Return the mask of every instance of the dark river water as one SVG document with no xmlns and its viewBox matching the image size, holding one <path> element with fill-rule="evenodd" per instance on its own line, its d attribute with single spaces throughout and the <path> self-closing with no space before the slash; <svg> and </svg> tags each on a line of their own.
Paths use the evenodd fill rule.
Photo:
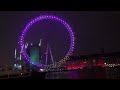
<svg viewBox="0 0 120 90">
<path fill-rule="evenodd" d="M 21 75 L 21 79 L 23 78 L 23 79 L 27 78 L 25 79 L 29 78 L 27 79 L 31 78 L 40 79 L 120 79 L 120 67 L 113 67 L 115 68 L 111 67 L 113 68 L 89 68 L 88 70 L 88 68 L 80 70 L 65 71 L 50 72 L 44 72 L 46 73 L 42 72 L 44 73 L 36 72 L 32 72 L 30 76 L 27 75 L 27 77 L 23 77 Z M 19 76 L 13 76 L 16 78 Z M 8 79 L 8 76 L 7 77 Z"/>
<path fill-rule="evenodd" d="M 119 79 L 120 77 L 120 68 L 102 68 L 100 69 L 87 69 L 81 70 L 67 71 L 52 72 L 50 72 L 45 74 L 45 79 Z"/>
</svg>

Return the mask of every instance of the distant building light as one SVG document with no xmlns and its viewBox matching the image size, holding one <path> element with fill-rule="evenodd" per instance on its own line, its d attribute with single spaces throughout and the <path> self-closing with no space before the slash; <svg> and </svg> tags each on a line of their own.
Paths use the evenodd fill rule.
<svg viewBox="0 0 120 90">
<path fill-rule="evenodd" d="M 19 67 L 21 68 L 21 64 Z"/>
<path fill-rule="evenodd" d="M 25 50 L 27 47 L 27 45 L 25 45 Z"/>
<path fill-rule="evenodd" d="M 16 67 L 16 64 L 13 65 Z"/>
<path fill-rule="evenodd" d="M 43 70 L 45 69 L 40 69 L 41 72 L 45 71 Z"/>
</svg>

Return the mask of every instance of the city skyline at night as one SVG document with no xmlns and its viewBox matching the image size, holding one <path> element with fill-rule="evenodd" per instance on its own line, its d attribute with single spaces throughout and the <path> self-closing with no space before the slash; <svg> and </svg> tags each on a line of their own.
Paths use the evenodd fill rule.
<svg viewBox="0 0 120 90">
<path fill-rule="evenodd" d="M 74 31 L 75 33 L 75 39 L 76 37 L 75 46 L 74 55 L 80 55 L 96 53 L 100 53 L 102 48 L 103 48 L 106 53 L 109 52 L 119 52 L 120 50 L 120 40 L 119 42 L 120 34 L 120 12 L 113 11 L 115 12 L 109 11 L 108 12 L 102 11 L 60 11 L 51 11 L 53 12 L 47 11 L 5 11 L 1 11 L 0 14 L 0 37 L 1 35 L 0 42 L 1 40 L 0 48 L 1 46 L 0 55 L 0 65 L 9 64 L 14 62 L 14 50 L 17 46 L 18 48 L 18 42 L 20 34 L 22 30 L 29 21 L 33 18 L 40 15 L 41 14 L 55 14 L 65 19 L 70 25 Z M 67 50 L 68 49 L 67 44 L 69 42 L 68 38 L 64 39 L 62 36 L 56 35 L 56 38 L 60 37 L 62 38 L 54 40 L 56 41 L 60 40 L 61 41 L 68 41 L 64 43 L 66 45 L 65 50 Z M 63 35 L 65 36 L 67 32 L 60 32 L 60 30 L 54 32 L 57 34 Z M 28 36 L 28 39 L 32 32 L 34 32 L 33 34 L 39 35 L 39 33 L 35 32 L 31 30 L 31 31 Z M 64 55 L 60 53 L 57 54 L 61 54 L 59 57 Z M 32 42 L 34 38 L 30 38 L 31 40 Z M 64 54 L 65 53 L 67 52 L 63 50 Z M 62 26 L 60 29 L 64 29 Z M 41 39 L 38 37 L 34 37 L 39 39 Z M 55 49 L 60 45 L 55 45 L 57 46 Z M 56 28 L 60 27 L 59 25 L 58 27 L 54 27 Z"/>
</svg>

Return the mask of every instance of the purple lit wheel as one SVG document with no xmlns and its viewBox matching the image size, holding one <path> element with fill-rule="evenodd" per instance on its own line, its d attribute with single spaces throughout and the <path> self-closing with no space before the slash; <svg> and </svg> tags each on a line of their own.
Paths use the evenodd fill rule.
<svg viewBox="0 0 120 90">
<path fill-rule="evenodd" d="M 68 52 L 64 58 L 58 62 L 54 64 L 56 64 L 59 65 L 64 62 L 68 59 L 71 54 L 72 56 L 72 53 L 74 49 L 74 46 L 75 42 L 74 44 L 75 37 L 74 39 L 74 34 L 70 26 L 62 19 L 56 16 L 52 15 L 43 15 L 39 16 L 33 19 L 29 22 L 28 23 L 23 30 L 21 35 L 20 38 L 20 46 L 22 53 L 22 54 L 26 60 L 26 62 L 30 62 L 32 64 L 30 61 L 30 58 L 27 54 L 25 48 L 23 48 L 24 44 L 24 38 L 27 33 L 27 32 L 32 25 L 39 21 L 50 19 L 48 20 L 54 20 L 59 22 L 64 25 L 68 32 L 69 32 L 70 36 L 70 47 Z"/>
</svg>

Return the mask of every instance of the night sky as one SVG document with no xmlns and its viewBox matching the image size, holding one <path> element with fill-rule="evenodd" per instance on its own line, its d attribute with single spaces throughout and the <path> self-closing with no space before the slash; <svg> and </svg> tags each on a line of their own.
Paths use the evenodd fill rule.
<svg viewBox="0 0 120 90">
<path fill-rule="evenodd" d="M 14 49 L 19 46 L 18 45 L 17 43 L 22 30 L 28 22 L 29 21 L 33 18 L 42 14 L 53 14 L 65 19 L 70 25 L 75 33 L 76 40 L 75 45 L 74 55 L 82 55 L 87 54 L 100 53 L 102 48 L 104 48 L 105 53 L 112 52 L 116 52 L 120 51 L 120 12 L 114 11 L 65 11 L 16 11 L 0 11 L 0 42 L 1 40 L 0 47 L 1 47 L 0 54 L 0 65 L 9 64 L 13 63 L 14 59 Z M 45 43 L 47 39 L 49 42 L 55 58 L 62 58 L 67 52 L 67 51 L 69 47 L 69 41 L 70 43 L 69 35 L 66 29 L 59 23 L 51 21 L 47 20 L 49 21 L 45 21 L 34 24 L 33 27 L 31 27 L 26 36 L 25 39 L 26 42 L 32 42 L 36 44 L 39 43 L 39 39 L 42 38 L 43 40 L 43 48 L 47 47 Z"/>
</svg>

